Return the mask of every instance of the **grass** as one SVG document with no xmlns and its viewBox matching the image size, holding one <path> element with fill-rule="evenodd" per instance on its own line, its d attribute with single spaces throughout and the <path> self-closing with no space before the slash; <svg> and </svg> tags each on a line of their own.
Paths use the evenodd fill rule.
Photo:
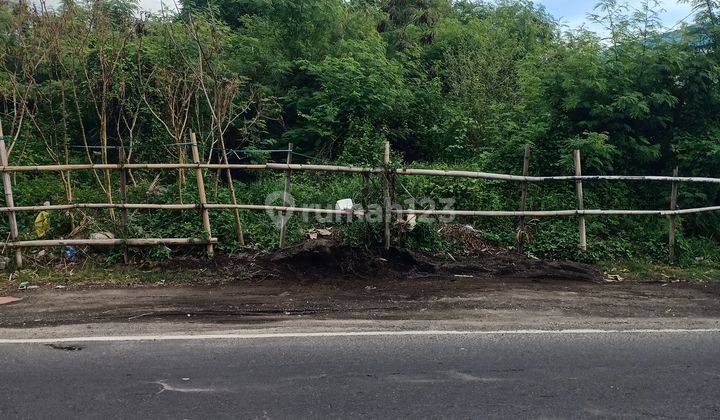
<svg viewBox="0 0 720 420">
<path fill-rule="evenodd" d="M 622 260 L 599 264 L 608 275 L 617 275 L 624 279 L 635 280 L 681 281 L 697 282 L 700 283 L 720 283 L 720 265 L 717 263 L 703 260 L 699 260 L 687 265 L 671 265 L 654 262 L 647 260 Z"/>
<path fill-rule="evenodd" d="M 142 285 L 177 285 L 197 283 L 207 276 L 207 269 L 201 268 L 186 268 L 170 269 L 163 267 L 142 265 L 138 266 L 126 266 L 118 264 L 109 265 L 89 259 L 80 264 L 75 264 L 31 267 L 3 276 L 0 280 L 0 291 L 16 291 L 20 284 L 26 282 L 30 285 L 37 286 L 87 286 L 122 287 Z"/>
</svg>

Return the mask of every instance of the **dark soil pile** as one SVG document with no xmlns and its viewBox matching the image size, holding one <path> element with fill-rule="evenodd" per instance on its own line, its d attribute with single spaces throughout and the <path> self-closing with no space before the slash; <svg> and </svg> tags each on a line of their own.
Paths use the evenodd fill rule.
<svg viewBox="0 0 720 420">
<path fill-rule="evenodd" d="M 509 250 L 488 248 L 483 252 L 478 249 L 470 255 L 459 257 L 449 260 L 429 255 L 396 248 L 379 252 L 342 245 L 330 239 L 308 240 L 298 245 L 276 253 L 267 253 L 244 257 L 243 264 L 251 263 L 254 271 L 253 276 L 277 276 L 286 279 L 296 279 L 303 282 L 327 278 L 352 277 L 394 280 L 417 277 L 448 276 L 501 279 L 528 279 L 540 281 L 551 280 L 603 282 L 603 274 L 598 268 L 587 264 L 565 261 L 541 261 Z"/>
</svg>

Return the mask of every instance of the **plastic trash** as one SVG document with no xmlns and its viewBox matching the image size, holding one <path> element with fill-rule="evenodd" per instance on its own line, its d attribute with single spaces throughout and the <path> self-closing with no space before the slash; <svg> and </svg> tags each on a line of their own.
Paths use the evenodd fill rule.
<svg viewBox="0 0 720 420">
<path fill-rule="evenodd" d="M 0 305 L 8 304 L 22 300 L 22 298 L 17 298 L 10 296 L 0 296 Z"/>
<path fill-rule="evenodd" d="M 352 210 L 354 205 L 352 199 L 343 199 L 337 201 L 335 207 L 336 210 Z"/>
<path fill-rule="evenodd" d="M 71 262 L 75 262 L 77 260 L 77 256 L 78 252 L 77 248 L 73 246 L 66 246 L 63 251 L 63 255 L 65 259 Z"/>
<path fill-rule="evenodd" d="M 49 232 L 51 228 L 50 219 L 50 212 L 43 210 L 36 217 L 34 223 L 34 228 L 35 234 L 37 238 L 42 238 L 46 236 Z"/>
</svg>

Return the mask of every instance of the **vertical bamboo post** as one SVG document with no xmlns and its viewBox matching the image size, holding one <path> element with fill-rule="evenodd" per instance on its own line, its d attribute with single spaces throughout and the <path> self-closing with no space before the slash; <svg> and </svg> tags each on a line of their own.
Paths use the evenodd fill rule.
<svg viewBox="0 0 720 420">
<path fill-rule="evenodd" d="M 390 187 L 390 173 L 389 169 L 390 161 L 390 145 L 389 141 L 384 141 L 384 164 L 385 170 L 384 175 L 384 204 L 383 208 L 384 230 L 384 246 L 386 251 L 390 250 L 391 242 L 391 232 L 390 227 L 391 219 L 390 206 L 391 208 Z"/>
<path fill-rule="evenodd" d="M 7 207 L 13 207 L 15 206 L 14 202 L 11 179 L 9 172 L 2 172 L 2 178 L 6 204 Z M 2 122 L 0 122 L 0 163 L 3 168 L 9 166 L 8 161 L 5 139 L 2 126 Z M 17 242 L 19 235 L 17 221 L 15 212 L 13 211 L 8 212 L 8 221 L 10 229 L 10 235 L 12 240 Z M 18 269 L 22 268 L 23 261 L 21 251 L 18 247 L 15 251 L 15 258 L 16 268 Z"/>
<path fill-rule="evenodd" d="M 120 147 L 118 150 L 118 159 L 121 166 L 120 173 L 120 201 L 123 206 L 127 203 L 127 170 L 125 166 L 127 163 L 127 158 L 124 147 Z M 126 208 L 122 208 L 121 211 L 120 225 L 123 241 L 123 255 L 125 264 L 129 264 L 129 258 L 127 245 L 125 242 L 128 238 L 128 212 Z"/>
<path fill-rule="evenodd" d="M 675 240 L 676 220 L 674 215 L 669 215 L 669 250 L 668 248 L 669 255 L 669 260 L 670 264 L 674 264 L 676 257 Z M 678 186 L 676 181 L 672 181 L 671 191 L 670 210 L 674 211 L 677 207 Z M 673 172 L 673 177 L 679 177 L 679 169 L 680 168 L 676 167 Z"/>
<path fill-rule="evenodd" d="M 524 249 L 525 228 L 525 217 L 520 215 L 519 222 L 519 233 L 517 239 L 517 244 L 518 252 L 522 253 Z M 529 165 L 531 152 L 530 145 L 526 143 L 524 150 L 524 155 L 522 175 L 526 178 L 529 174 Z M 528 185 L 527 181 L 522 183 L 520 206 L 520 212 L 525 212 L 526 208 L 528 189 Z"/>
<path fill-rule="evenodd" d="M 237 239 L 241 246 L 245 245 L 242 223 L 239 209 L 235 207 L 234 211 Z M 227 168 L 226 172 L 228 185 L 230 194 L 233 205 L 237 205 L 237 199 L 232 177 L 231 169 Z M 223 164 L 229 165 L 229 161 L 227 156 L 227 152 L 223 146 L 222 150 L 223 156 Z"/>
<path fill-rule="evenodd" d="M 178 180 L 177 178 L 179 193 L 179 200 L 180 204 L 183 204 L 183 194 L 185 179 L 185 174 L 184 169 L 180 168 L 178 170 Z M 185 151 L 183 145 L 178 145 L 178 160 L 181 165 L 185 163 Z"/>
<path fill-rule="evenodd" d="M 196 169 L 196 178 L 199 200 L 199 205 L 201 212 L 203 227 L 207 235 L 208 239 L 212 238 L 208 207 L 207 206 L 207 201 L 203 173 L 202 169 L 198 166 Z M 193 159 L 193 163 L 197 165 L 201 164 L 196 135 L 194 132 L 190 132 L 190 137 Z M 214 248 L 212 243 L 207 243 L 207 252 L 210 257 L 214 254 Z"/>
<path fill-rule="evenodd" d="M 68 205 L 72 205 L 74 200 L 73 195 L 71 171 L 67 170 L 66 173 L 67 184 L 66 197 Z M 71 227 L 71 232 L 76 228 L 74 215 L 72 209 L 66 213 L 69 215 Z"/>
<path fill-rule="evenodd" d="M 285 247 L 287 227 L 289 221 L 290 213 L 288 212 L 284 212 L 281 217 L 280 232 L 280 241 L 279 245 L 281 250 Z M 291 172 L 289 169 L 285 171 L 284 181 L 283 204 L 285 207 L 289 206 L 290 200 L 291 176 Z M 292 152 L 293 144 L 289 142 L 288 147 L 286 162 L 289 166 L 292 162 Z"/>
<path fill-rule="evenodd" d="M 579 217 L 579 225 L 580 247 L 583 251 L 587 250 L 586 225 L 585 216 L 581 215 Z M 578 204 L 577 206 L 578 210 L 584 210 L 584 198 L 582 180 L 576 180 L 576 185 Z M 575 176 L 582 176 L 581 159 L 580 151 L 576 149 L 573 153 L 575 168 Z"/>
</svg>

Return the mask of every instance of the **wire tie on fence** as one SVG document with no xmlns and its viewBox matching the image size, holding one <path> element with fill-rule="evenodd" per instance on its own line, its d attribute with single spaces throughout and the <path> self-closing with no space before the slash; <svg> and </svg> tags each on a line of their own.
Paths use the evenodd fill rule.
<svg viewBox="0 0 720 420">
<path fill-rule="evenodd" d="M 250 154 L 271 153 L 278 153 L 282 152 L 286 153 L 291 151 L 287 149 L 261 149 L 245 148 L 243 149 L 231 149 L 237 151 L 235 152 L 240 152 Z"/>
<path fill-rule="evenodd" d="M 165 148 L 173 146 L 178 146 L 191 145 L 192 143 L 187 142 L 185 143 L 176 143 L 153 145 L 143 145 L 141 148 L 138 144 L 131 147 L 123 146 L 114 146 L 110 145 L 106 146 L 96 145 L 87 145 L 89 146 L 81 145 L 71 145 L 70 148 L 85 149 L 118 149 L 124 147 L 127 149 L 136 149 L 134 148 L 143 149 L 156 149 Z"/>
<path fill-rule="evenodd" d="M 233 153 L 236 158 L 240 161 L 249 159 L 249 157 L 247 156 L 240 156 L 237 150 L 232 150 Z"/>
<path fill-rule="evenodd" d="M 123 146 L 115 146 L 107 145 L 109 146 L 94 145 L 90 145 L 86 146 L 82 145 L 73 145 L 72 148 L 94 149 L 118 149 L 122 147 Z"/>
<path fill-rule="evenodd" d="M 322 161 L 322 159 L 304 154 L 292 151 L 290 152 L 294 155 L 295 155 L 318 161 Z"/>
</svg>

